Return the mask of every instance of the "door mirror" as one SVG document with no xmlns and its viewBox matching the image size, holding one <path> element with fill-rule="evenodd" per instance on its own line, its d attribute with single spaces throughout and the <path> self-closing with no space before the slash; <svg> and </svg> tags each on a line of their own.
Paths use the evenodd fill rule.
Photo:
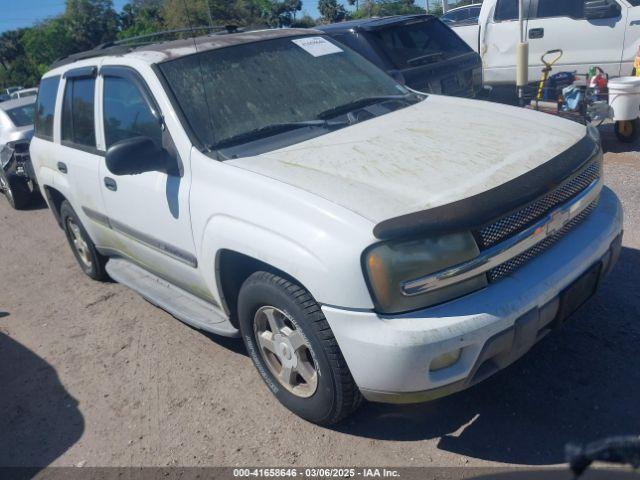
<svg viewBox="0 0 640 480">
<path fill-rule="evenodd" d="M 589 20 L 592 19 L 598 19 L 615 18 L 621 16 L 621 6 L 614 0 L 586 0 L 584 4 L 584 18 Z"/>
<path fill-rule="evenodd" d="M 133 175 L 146 172 L 157 171 L 170 173 L 171 167 L 171 161 L 170 156 L 166 150 L 157 146 L 155 142 L 149 137 L 140 136 L 126 139 L 113 144 L 107 151 L 105 160 L 108 170 L 115 175 Z"/>
</svg>

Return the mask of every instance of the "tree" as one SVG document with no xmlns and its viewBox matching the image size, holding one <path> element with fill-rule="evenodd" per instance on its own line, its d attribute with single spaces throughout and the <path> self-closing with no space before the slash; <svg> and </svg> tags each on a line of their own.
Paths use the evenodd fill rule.
<svg viewBox="0 0 640 480">
<path fill-rule="evenodd" d="M 90 49 L 102 43 L 114 40 L 116 37 L 118 25 L 118 18 L 117 14 L 113 8 L 112 0 L 66 0 L 66 8 L 62 17 L 68 29 L 72 39 L 74 50 L 79 51 Z"/>
<path fill-rule="evenodd" d="M 312 28 L 316 26 L 317 25 L 317 21 L 309 15 L 305 13 L 301 18 L 297 19 L 292 23 L 291 27 L 298 28 Z"/>
<path fill-rule="evenodd" d="M 163 4 L 162 0 L 133 0 L 132 2 L 124 5 L 122 12 L 119 17 L 120 25 L 120 31 L 117 38 L 125 38 L 149 34 L 161 31 L 165 29 L 165 22 L 162 8 Z"/>
<path fill-rule="evenodd" d="M 341 21 L 345 19 L 347 15 L 344 5 L 338 3 L 337 0 L 319 0 L 318 5 L 318 9 L 322 16 L 322 20 L 327 23 L 333 23 Z"/>
<path fill-rule="evenodd" d="M 423 13 L 425 12 L 423 8 L 416 5 L 414 0 L 364 0 L 360 8 L 353 14 L 354 18 L 365 18 L 375 16 L 386 16 Z"/>
<path fill-rule="evenodd" d="M 45 21 L 25 31 L 22 40 L 26 56 L 33 64 L 39 75 L 43 74 L 51 63 L 57 59 L 68 55 L 76 51 L 72 37 L 68 26 L 63 18 L 57 17 Z"/>
</svg>

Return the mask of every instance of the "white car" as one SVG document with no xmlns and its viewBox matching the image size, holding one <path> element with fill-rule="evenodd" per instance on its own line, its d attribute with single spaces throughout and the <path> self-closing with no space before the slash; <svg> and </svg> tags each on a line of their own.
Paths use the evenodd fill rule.
<svg viewBox="0 0 640 480">
<path fill-rule="evenodd" d="M 480 14 L 482 3 L 476 3 L 454 8 L 449 10 L 439 18 L 440 20 L 451 26 L 462 24 L 477 23 Z"/>
<path fill-rule="evenodd" d="M 26 97 L 18 99 L 10 100 L 0 103 L 0 193 L 3 193 L 13 208 L 20 209 L 27 207 L 32 201 L 37 190 L 33 182 L 34 178 L 28 154 L 28 146 L 34 130 L 33 123 L 36 97 Z"/>
<path fill-rule="evenodd" d="M 611 77 L 631 75 L 635 56 L 640 46 L 640 0 L 524 0 L 525 19 L 524 23 L 525 33 L 529 47 L 529 81 L 534 82 L 540 78 L 542 67 L 541 56 L 549 50 L 562 49 L 564 54 L 554 66 L 554 71 L 575 71 L 580 74 L 586 74 L 591 66 L 599 66 Z M 482 4 L 478 23 L 452 26 L 453 30 L 483 58 L 484 83 L 489 85 L 516 84 L 516 50 L 520 35 L 518 17 L 518 0 L 485 0 Z"/>
<path fill-rule="evenodd" d="M 419 402 L 458 391 L 480 381 L 516 359 L 584 302 L 615 263 L 621 244 L 622 210 L 616 195 L 602 184 L 602 152 L 596 132 L 584 126 L 540 113 L 490 103 L 411 92 L 362 57 L 316 30 L 278 29 L 96 50 L 61 62 L 42 78 L 31 153 L 41 188 L 83 271 L 94 279 L 114 278 L 190 325 L 221 335 L 242 337 L 261 377 L 281 403 L 297 414 L 321 425 L 337 422 L 355 410 L 363 398 L 384 402 Z"/>
<path fill-rule="evenodd" d="M 33 97 L 37 96 L 38 90 L 38 88 L 27 88 L 29 89 L 24 89 L 13 92 L 10 96 L 11 99 L 15 99 L 29 97 Z"/>
</svg>

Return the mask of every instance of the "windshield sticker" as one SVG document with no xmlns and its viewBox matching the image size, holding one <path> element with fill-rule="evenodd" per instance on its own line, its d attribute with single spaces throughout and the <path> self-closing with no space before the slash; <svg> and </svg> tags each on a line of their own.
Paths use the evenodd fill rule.
<svg viewBox="0 0 640 480">
<path fill-rule="evenodd" d="M 334 44 L 321 37 L 304 37 L 306 38 L 295 39 L 291 41 L 315 57 L 344 52 L 343 50 Z"/>
</svg>

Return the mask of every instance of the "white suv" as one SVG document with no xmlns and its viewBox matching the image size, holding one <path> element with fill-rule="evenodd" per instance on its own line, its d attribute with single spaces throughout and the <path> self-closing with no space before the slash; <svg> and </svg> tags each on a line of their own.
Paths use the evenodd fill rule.
<svg viewBox="0 0 640 480">
<path fill-rule="evenodd" d="M 215 35 L 143 46 L 119 45 L 65 59 L 42 78 L 31 153 L 39 184 L 83 271 L 94 279 L 114 278 L 190 325 L 222 335 L 242 337 L 260 374 L 277 399 L 298 415 L 323 425 L 338 421 L 355 410 L 363 398 L 384 402 L 419 402 L 470 387 L 515 360 L 583 303 L 615 262 L 621 243 L 622 210 L 616 195 L 602 184 L 602 153 L 596 132 L 576 123 L 508 106 L 411 92 L 352 51 L 316 30 L 279 30 Z"/>
</svg>

